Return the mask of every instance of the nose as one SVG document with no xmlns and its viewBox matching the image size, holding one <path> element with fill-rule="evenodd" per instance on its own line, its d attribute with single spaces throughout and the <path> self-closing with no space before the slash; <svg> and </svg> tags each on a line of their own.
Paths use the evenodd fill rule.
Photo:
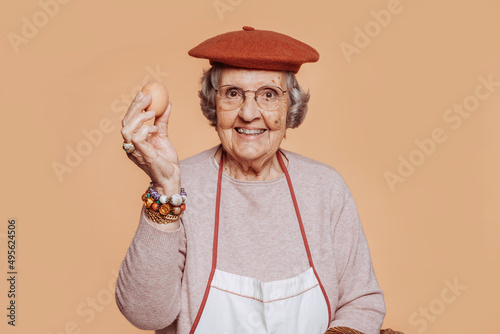
<svg viewBox="0 0 500 334">
<path fill-rule="evenodd" d="M 241 106 L 240 107 L 238 115 L 241 118 L 246 122 L 251 122 L 259 118 L 260 118 L 261 114 L 260 115 L 259 107 L 255 99 L 255 95 L 250 95 L 256 93 L 252 92 L 247 92 L 249 91 L 245 92 L 245 98 Z"/>
</svg>

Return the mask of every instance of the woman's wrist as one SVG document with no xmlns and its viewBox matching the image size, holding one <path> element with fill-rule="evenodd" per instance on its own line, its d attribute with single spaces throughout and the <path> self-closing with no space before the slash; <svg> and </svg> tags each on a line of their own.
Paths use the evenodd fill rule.
<svg viewBox="0 0 500 334">
<path fill-rule="evenodd" d="M 150 185 L 155 189 L 163 194 L 171 195 L 177 193 L 179 193 L 180 189 L 181 180 L 180 165 L 176 164 L 170 167 L 168 171 L 169 172 L 165 171 L 167 174 L 159 172 L 151 171 L 147 173 L 150 177 L 151 180 Z"/>
<path fill-rule="evenodd" d="M 175 177 L 168 180 L 166 181 L 168 182 L 162 181 L 162 182 L 154 180 L 151 181 L 150 186 L 154 189 L 160 193 L 165 195 L 170 196 L 174 194 L 179 194 L 181 189 L 180 184 L 180 177 Z M 172 179 L 176 180 L 172 182 Z"/>
<path fill-rule="evenodd" d="M 160 185 L 153 183 L 151 183 L 151 188 L 152 188 L 158 192 L 158 193 L 170 196 L 174 194 L 179 194 L 180 192 L 180 184 L 174 185 Z"/>
</svg>

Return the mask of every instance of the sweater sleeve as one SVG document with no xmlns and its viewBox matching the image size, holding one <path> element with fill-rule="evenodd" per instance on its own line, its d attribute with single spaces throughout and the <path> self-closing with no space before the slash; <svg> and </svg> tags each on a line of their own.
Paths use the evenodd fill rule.
<svg viewBox="0 0 500 334">
<path fill-rule="evenodd" d="M 134 326 L 144 330 L 157 330 L 165 328 L 175 320 L 180 311 L 181 283 L 185 261 L 186 243 L 185 233 L 182 222 L 176 231 L 164 231 L 159 229 L 147 218 L 143 206 L 138 228 L 122 263 L 117 280 L 115 295 L 118 307 L 122 313 Z"/>
<path fill-rule="evenodd" d="M 357 330 L 366 334 L 379 334 L 385 314 L 384 295 L 378 284 L 374 271 L 367 242 L 358 215 L 355 203 L 350 193 L 345 201 L 337 220 L 333 227 L 334 249 L 336 268 L 338 274 L 339 294 L 338 306 L 335 312 L 334 318 L 329 327 L 346 327 Z"/>
</svg>

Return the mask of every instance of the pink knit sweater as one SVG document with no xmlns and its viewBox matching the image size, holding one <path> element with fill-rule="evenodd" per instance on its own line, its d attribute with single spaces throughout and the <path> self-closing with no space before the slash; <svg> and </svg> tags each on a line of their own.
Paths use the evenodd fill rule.
<svg viewBox="0 0 500 334">
<path fill-rule="evenodd" d="M 187 207 L 179 230 L 168 232 L 160 230 L 141 213 L 139 225 L 121 267 L 116 288 L 116 299 L 119 309 L 130 322 L 140 329 L 154 330 L 158 333 L 188 334 L 201 303 L 211 268 L 216 189 L 218 166 L 213 156 L 219 147 L 214 147 L 181 162 L 182 185 L 188 193 Z M 385 313 L 383 294 L 378 285 L 371 261 L 369 250 L 353 199 L 343 179 L 332 167 L 282 149 L 289 162 L 288 169 L 296 195 L 315 267 L 328 296 L 332 311 L 330 327 L 343 326 L 355 329 L 367 334 L 379 334 Z M 256 278 L 264 282 L 286 279 L 298 275 L 308 269 L 309 265 L 285 176 L 268 181 L 240 181 L 223 174 L 219 237 L 218 269 L 235 274 Z"/>
</svg>

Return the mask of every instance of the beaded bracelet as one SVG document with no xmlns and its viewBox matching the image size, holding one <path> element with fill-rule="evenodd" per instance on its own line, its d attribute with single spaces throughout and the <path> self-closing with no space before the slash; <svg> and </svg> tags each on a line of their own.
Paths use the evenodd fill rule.
<svg viewBox="0 0 500 334">
<path fill-rule="evenodd" d="M 184 212 L 182 212 L 178 215 L 170 215 L 172 214 L 164 215 L 160 214 L 158 211 L 154 211 L 154 210 L 150 208 L 145 210 L 146 214 L 146 215 L 149 219 L 155 223 L 160 224 L 168 224 L 173 222 L 176 221 L 183 216 Z"/>
<path fill-rule="evenodd" d="M 165 224 L 175 221 L 181 217 L 185 211 L 187 198 L 187 194 L 183 188 L 181 188 L 180 194 L 175 194 L 169 197 L 169 196 L 159 194 L 156 190 L 152 188 L 152 184 L 151 183 L 146 192 L 141 197 L 145 205 L 147 216 L 156 223 Z"/>
</svg>

